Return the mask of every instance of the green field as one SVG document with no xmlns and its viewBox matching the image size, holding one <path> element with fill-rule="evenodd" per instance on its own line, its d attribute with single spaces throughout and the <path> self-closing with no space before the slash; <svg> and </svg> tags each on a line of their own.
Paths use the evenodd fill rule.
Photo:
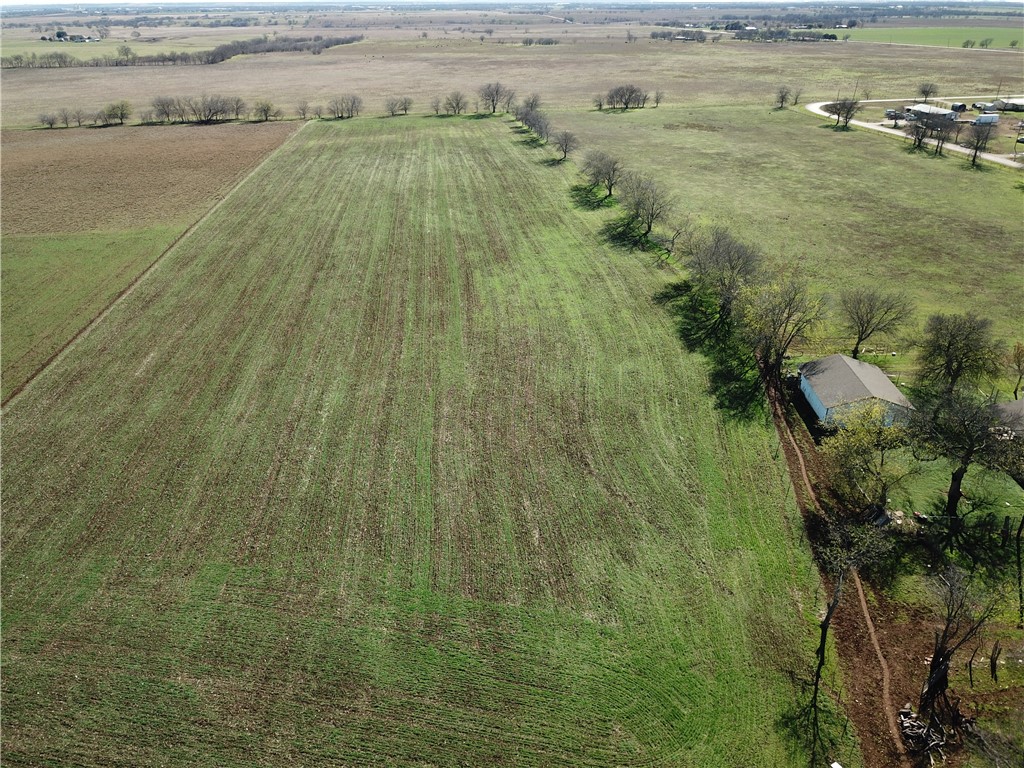
<svg viewBox="0 0 1024 768">
<path fill-rule="evenodd" d="M 789 674 L 805 675 L 812 659 L 817 581 L 770 425 L 729 421 L 712 408 L 703 361 L 682 352 L 668 318 L 649 298 L 670 275 L 600 243 L 602 216 L 570 207 L 571 168 L 546 165 L 550 152 L 525 145 L 505 120 L 411 118 L 310 124 L 243 184 L 96 328 L 7 408 L 3 422 L 3 717 L 5 765 L 574 765 L 781 766 L 800 761 L 780 722 L 797 699 Z"/>
<path fill-rule="evenodd" d="M 1018 40 L 1017 47 L 1024 43 L 1024 26 L 1012 27 L 1003 26 L 995 27 L 977 27 L 939 26 L 917 27 L 876 27 L 872 26 L 840 31 L 842 36 L 849 34 L 852 41 L 921 45 L 948 47 L 960 47 L 964 41 L 970 39 L 978 42 L 987 38 L 992 38 L 991 49 L 1009 49 L 1011 41 Z"/>
<path fill-rule="evenodd" d="M 5 283 L 0 324 L 4 326 L 2 395 L 5 399 L 14 388 L 26 381 L 48 357 L 58 350 L 140 273 L 174 240 L 182 228 L 167 226 L 124 232 L 77 233 L 66 235 L 4 235 L 3 240 L 3 279 Z"/>
</svg>

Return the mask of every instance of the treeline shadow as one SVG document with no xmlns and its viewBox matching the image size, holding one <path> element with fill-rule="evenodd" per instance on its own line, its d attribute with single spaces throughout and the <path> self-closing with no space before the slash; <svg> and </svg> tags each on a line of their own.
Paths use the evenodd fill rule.
<svg viewBox="0 0 1024 768">
<path fill-rule="evenodd" d="M 730 321 L 721 317 L 713 302 L 696 290 L 688 280 L 669 283 L 653 297 L 655 303 L 666 308 L 674 317 L 678 336 L 688 351 L 702 353 L 709 363 L 709 391 L 718 409 L 735 419 L 747 421 L 763 416 L 765 412 L 763 389 L 753 356 L 738 337 Z"/>
<path fill-rule="evenodd" d="M 600 229 L 601 236 L 605 241 L 614 246 L 632 251 L 636 250 L 645 251 L 651 247 L 651 242 L 644 234 L 640 232 L 631 218 L 627 216 L 622 216 L 607 222 Z"/>
<path fill-rule="evenodd" d="M 602 196 L 598 190 L 585 184 L 575 184 L 570 189 L 570 196 L 574 205 L 578 208 L 585 210 L 597 210 L 611 205 L 611 195 Z"/>
</svg>

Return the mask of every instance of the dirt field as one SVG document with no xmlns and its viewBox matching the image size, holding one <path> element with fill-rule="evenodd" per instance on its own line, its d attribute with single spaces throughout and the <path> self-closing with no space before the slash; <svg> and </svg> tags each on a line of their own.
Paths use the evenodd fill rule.
<svg viewBox="0 0 1024 768">
<path fill-rule="evenodd" d="M 235 185 L 240 177 L 297 128 L 296 123 L 272 123 L 211 126 L 115 127 L 104 129 L 63 129 L 23 131 L 4 130 L 0 135 L 3 156 L 2 173 L 3 197 L 0 230 L 4 234 L 46 234 L 139 229 L 151 226 L 189 222 L 208 208 L 211 201 Z"/>
</svg>

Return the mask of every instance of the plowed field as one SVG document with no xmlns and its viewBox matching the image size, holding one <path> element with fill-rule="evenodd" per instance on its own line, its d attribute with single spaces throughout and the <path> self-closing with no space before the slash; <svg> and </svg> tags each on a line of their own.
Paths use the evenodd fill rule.
<svg viewBox="0 0 1024 768">
<path fill-rule="evenodd" d="M 4 399 L 93 317 L 223 194 L 297 128 L 294 122 L 206 127 L 136 127 L 2 132 L 3 159 L 2 170 L 3 203 L 0 230 L 3 239 L 2 310 L 3 344 L 2 392 Z"/>
<path fill-rule="evenodd" d="M 6 765 L 525 765 L 775 766 L 797 764 L 780 724 L 795 698 L 789 675 L 810 667 L 817 583 L 769 425 L 729 422 L 712 408 L 702 362 L 681 352 L 668 318 L 649 299 L 666 277 L 638 258 L 600 245 L 600 214 L 577 211 L 569 203 L 570 170 L 543 164 L 547 151 L 527 148 L 502 120 L 404 118 L 311 124 L 280 149 L 89 334 L 10 406 L 3 422 L 3 722 Z"/>
</svg>

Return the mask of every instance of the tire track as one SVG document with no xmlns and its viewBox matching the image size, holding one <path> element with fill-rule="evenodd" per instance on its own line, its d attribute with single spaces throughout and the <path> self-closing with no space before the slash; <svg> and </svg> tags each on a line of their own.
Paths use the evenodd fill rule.
<svg viewBox="0 0 1024 768">
<path fill-rule="evenodd" d="M 910 764 L 896 721 L 895 710 L 891 700 L 891 673 L 879 643 L 862 584 L 856 569 L 851 569 L 863 618 L 882 673 L 882 698 L 886 719 L 890 733 L 902 766 L 909 768 Z M 812 485 L 803 455 L 783 413 L 778 393 L 768 393 L 776 429 L 781 439 L 785 436 L 799 465 L 799 473 L 808 502 L 820 515 L 822 511 L 820 503 Z"/>
<path fill-rule="evenodd" d="M 59 360 L 79 341 L 84 338 L 118 306 L 124 299 L 128 297 L 147 276 L 152 273 L 173 250 L 196 230 L 275 155 L 298 136 L 309 122 L 307 121 L 280 145 L 266 156 L 199 218 L 181 233 L 147 266 L 120 291 L 90 320 L 44 361 L 22 382 L 14 388 L 0 404 L 0 413 L 5 413 L 18 397 L 32 385 L 35 380 Z"/>
</svg>

